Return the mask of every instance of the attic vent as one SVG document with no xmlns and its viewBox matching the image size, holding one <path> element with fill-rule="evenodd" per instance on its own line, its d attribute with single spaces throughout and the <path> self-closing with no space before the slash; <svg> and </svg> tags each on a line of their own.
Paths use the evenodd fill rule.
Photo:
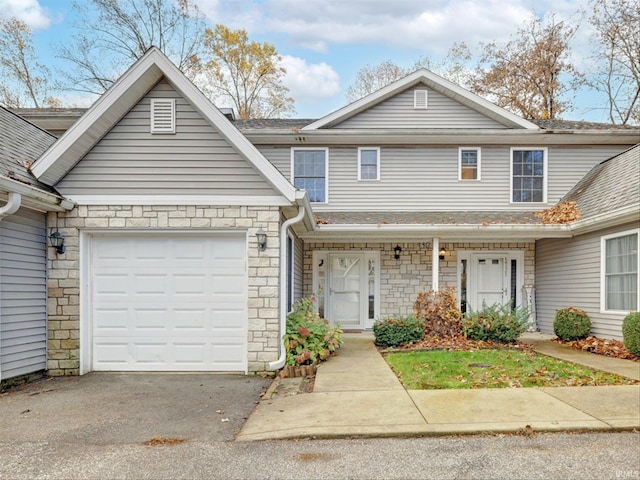
<svg viewBox="0 0 640 480">
<path fill-rule="evenodd" d="M 427 90 L 414 90 L 414 109 L 427 109 Z"/>
<path fill-rule="evenodd" d="M 175 134 L 175 99 L 151 99 L 151 133 L 160 134 Z"/>
</svg>

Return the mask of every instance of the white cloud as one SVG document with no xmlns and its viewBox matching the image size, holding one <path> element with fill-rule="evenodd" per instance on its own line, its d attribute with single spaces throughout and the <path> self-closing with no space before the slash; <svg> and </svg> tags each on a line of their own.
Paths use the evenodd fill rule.
<svg viewBox="0 0 640 480">
<path fill-rule="evenodd" d="M 48 10 L 42 7 L 37 0 L 0 0 L 0 16 L 3 18 L 9 18 L 14 17 L 26 23 L 32 30 L 45 29 L 49 27 L 52 21 Z"/>
<path fill-rule="evenodd" d="M 243 28 L 251 34 L 276 34 L 287 37 L 291 44 L 325 54 L 331 49 L 331 45 L 355 45 L 376 44 L 421 50 L 429 53 L 444 54 L 452 43 L 463 41 L 473 50 L 479 42 L 506 41 L 511 33 L 534 13 L 541 14 L 552 11 L 557 12 L 561 18 L 567 18 L 582 7 L 581 0 L 514 0 L 507 2 L 503 0 L 448 0 L 363 0 L 357 1 L 329 0 L 317 1 L 281 0 L 260 1 L 254 0 L 197 0 L 212 22 L 222 23 L 232 28 Z"/>
<path fill-rule="evenodd" d="M 324 99 L 340 93 L 339 75 L 331 66 L 325 63 L 308 64 L 304 59 L 296 57 L 284 55 L 281 63 L 287 72 L 283 82 L 289 89 L 291 95 L 297 102 L 312 103 L 317 103 Z"/>
</svg>

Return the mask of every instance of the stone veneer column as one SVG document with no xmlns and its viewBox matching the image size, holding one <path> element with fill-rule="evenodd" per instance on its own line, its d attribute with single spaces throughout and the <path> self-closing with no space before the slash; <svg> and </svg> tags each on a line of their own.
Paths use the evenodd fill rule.
<svg viewBox="0 0 640 480">
<path fill-rule="evenodd" d="M 80 311 L 79 235 L 82 230 L 138 230 L 191 230 L 198 231 L 239 230 L 248 232 L 248 368 L 250 372 L 266 371 L 268 363 L 278 358 L 279 330 L 279 235 L 280 215 L 278 207 L 214 206 L 78 206 L 69 212 L 61 213 L 50 212 L 48 218 L 48 228 L 58 228 L 65 239 L 66 253 L 59 255 L 50 247 L 48 254 L 48 361 L 47 366 L 50 376 L 79 375 Z M 260 227 L 267 233 L 267 250 L 258 253 L 255 233 Z"/>
</svg>

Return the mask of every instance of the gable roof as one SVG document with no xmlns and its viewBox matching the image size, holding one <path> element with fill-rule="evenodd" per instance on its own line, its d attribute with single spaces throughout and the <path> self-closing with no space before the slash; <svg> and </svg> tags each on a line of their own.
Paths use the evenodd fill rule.
<svg viewBox="0 0 640 480">
<path fill-rule="evenodd" d="M 305 131 L 332 127 L 384 101 L 417 84 L 423 84 L 496 121 L 508 127 L 533 130 L 538 130 L 538 126 L 508 111 L 425 69 L 421 69 L 390 84 L 302 128 Z"/>
<path fill-rule="evenodd" d="M 8 192 L 19 193 L 22 197 L 21 205 L 39 210 L 59 210 L 72 208 L 72 204 L 61 196 L 52 188 L 38 181 L 29 171 L 31 164 L 48 148 L 55 142 L 55 137 L 7 109 L 0 107 L 0 131 L 2 135 L 0 143 L 0 192 Z"/>
<path fill-rule="evenodd" d="M 198 88 L 194 86 L 163 53 L 154 46 L 137 61 L 85 112 L 83 116 L 66 131 L 53 146 L 46 151 L 32 167 L 33 174 L 41 181 L 51 185 L 58 183 L 111 128 L 162 78 L 165 78 L 204 116 L 237 151 L 263 175 L 267 181 L 289 201 L 294 202 L 296 198 L 296 189 L 282 175 L 232 123 L 204 95 Z"/>
<path fill-rule="evenodd" d="M 575 201 L 582 214 L 581 220 L 587 220 L 614 213 L 629 208 L 640 210 L 640 144 L 627 150 L 594 166 L 560 201 Z"/>
</svg>

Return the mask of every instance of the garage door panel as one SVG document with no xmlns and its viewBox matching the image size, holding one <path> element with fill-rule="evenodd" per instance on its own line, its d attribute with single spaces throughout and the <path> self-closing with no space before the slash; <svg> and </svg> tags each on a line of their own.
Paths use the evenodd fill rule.
<svg viewBox="0 0 640 480">
<path fill-rule="evenodd" d="M 188 236 L 158 234 L 157 236 L 97 237 L 93 239 L 91 268 L 92 288 L 91 308 L 93 327 L 93 366 L 95 370 L 179 371 L 184 370 L 211 371 L 245 371 L 247 362 L 247 304 L 246 235 Z"/>
</svg>

